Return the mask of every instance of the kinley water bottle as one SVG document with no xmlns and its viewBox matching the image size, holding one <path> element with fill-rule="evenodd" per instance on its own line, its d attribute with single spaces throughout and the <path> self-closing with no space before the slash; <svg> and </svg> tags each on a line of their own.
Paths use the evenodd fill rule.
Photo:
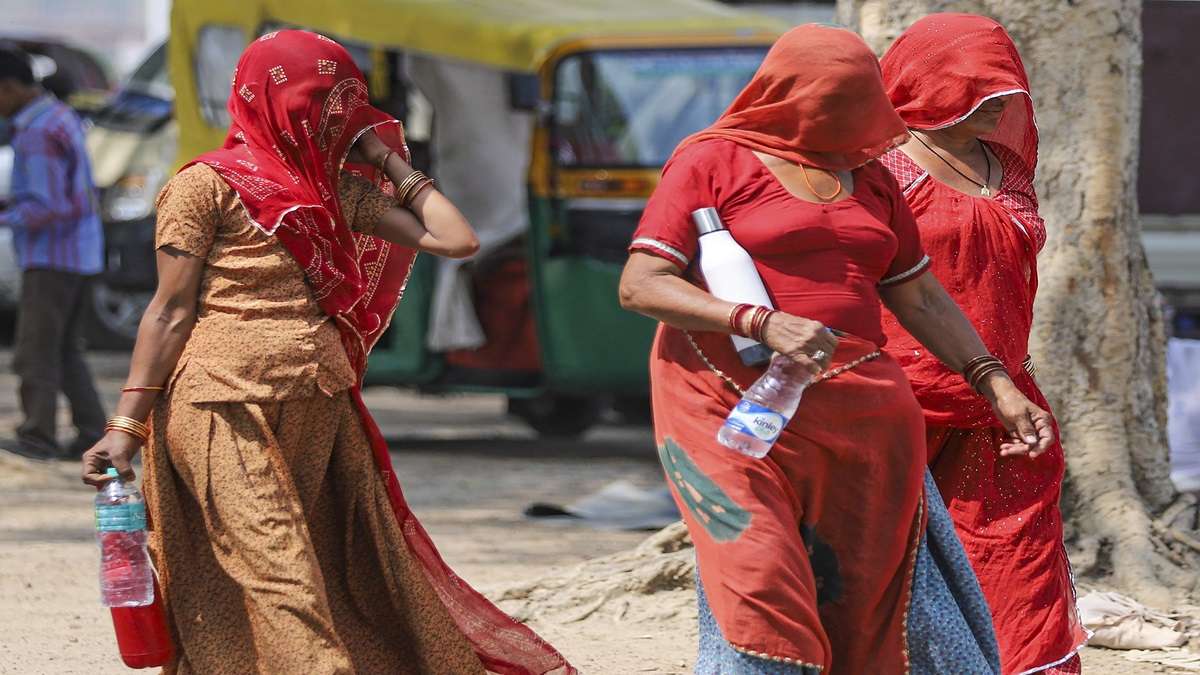
<svg viewBox="0 0 1200 675">
<path fill-rule="evenodd" d="M 149 605 L 154 601 L 154 574 L 147 550 L 145 503 L 141 494 L 136 487 L 121 480 L 115 467 L 106 470 L 110 479 L 99 492 L 95 500 L 95 516 L 98 542 L 101 555 L 100 575 L 101 603 L 107 607 L 135 607 Z"/>
<path fill-rule="evenodd" d="M 732 410 L 717 434 L 717 440 L 724 446 L 755 458 L 761 458 L 766 456 L 797 409 L 805 388 L 812 380 L 811 373 L 785 356 L 776 353 L 765 373 L 746 391 L 742 399 Z"/>
</svg>

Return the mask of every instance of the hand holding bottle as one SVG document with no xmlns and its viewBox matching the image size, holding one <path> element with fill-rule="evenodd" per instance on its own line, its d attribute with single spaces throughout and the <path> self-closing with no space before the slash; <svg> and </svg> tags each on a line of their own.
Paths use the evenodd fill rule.
<svg viewBox="0 0 1200 675">
<path fill-rule="evenodd" d="M 132 467 L 132 462 L 142 445 L 141 439 L 119 431 L 110 431 L 91 448 L 85 452 L 82 458 L 82 481 L 100 489 L 112 479 L 106 473 L 106 469 L 111 466 L 117 470 L 121 480 L 132 483 L 136 477 Z"/>
<path fill-rule="evenodd" d="M 793 362 L 801 366 L 813 376 L 817 376 L 829 367 L 838 343 L 838 337 L 820 322 L 776 311 L 767 321 L 763 334 L 766 344 L 776 353 L 784 355 Z"/>
</svg>

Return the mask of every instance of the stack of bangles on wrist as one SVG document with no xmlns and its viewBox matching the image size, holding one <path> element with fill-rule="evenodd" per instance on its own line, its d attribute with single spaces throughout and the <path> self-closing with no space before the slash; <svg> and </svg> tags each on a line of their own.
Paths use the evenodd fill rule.
<svg viewBox="0 0 1200 675">
<path fill-rule="evenodd" d="M 395 195 L 397 202 L 405 208 L 410 208 L 412 203 L 420 193 L 428 187 L 435 185 L 435 181 L 420 171 L 414 171 L 396 186 Z"/>
<path fill-rule="evenodd" d="M 967 362 L 963 368 L 962 375 L 972 389 L 979 392 L 979 386 L 989 374 L 996 372 L 1003 372 L 1007 374 L 1006 368 L 1000 360 L 988 353 L 987 355 L 976 357 Z"/>
<path fill-rule="evenodd" d="M 760 343 L 765 343 L 764 334 L 766 325 L 771 316 L 778 311 L 764 306 L 757 306 L 744 303 L 733 306 L 728 317 L 728 323 L 731 333 L 754 340 Z"/>
<path fill-rule="evenodd" d="M 129 417 L 119 416 L 115 416 L 108 421 L 105 427 L 105 431 L 118 431 L 137 438 L 143 442 L 147 441 L 150 434 L 149 427 L 144 423 Z"/>
</svg>

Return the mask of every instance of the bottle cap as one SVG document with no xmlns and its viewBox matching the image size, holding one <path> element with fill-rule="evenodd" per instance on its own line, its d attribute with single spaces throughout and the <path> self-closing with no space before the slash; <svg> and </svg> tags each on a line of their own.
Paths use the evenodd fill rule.
<svg viewBox="0 0 1200 675">
<path fill-rule="evenodd" d="M 697 228 L 699 235 L 704 235 L 713 232 L 724 230 L 726 229 L 720 218 L 716 209 L 711 207 L 705 207 L 692 212 L 691 216 Z"/>
<path fill-rule="evenodd" d="M 107 477 L 112 478 L 119 478 L 119 474 L 118 470 L 114 467 L 109 467 L 105 472 Z"/>
</svg>

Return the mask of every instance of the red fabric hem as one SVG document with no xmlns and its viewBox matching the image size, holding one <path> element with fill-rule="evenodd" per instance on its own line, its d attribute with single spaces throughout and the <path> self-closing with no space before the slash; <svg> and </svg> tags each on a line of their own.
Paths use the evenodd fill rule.
<svg viewBox="0 0 1200 675">
<path fill-rule="evenodd" d="M 689 265 L 684 264 L 681 260 L 658 248 L 649 244 L 643 243 L 636 243 L 628 246 L 628 252 L 638 252 L 647 253 L 668 261 L 672 263 L 682 271 L 686 271 Z"/>
<path fill-rule="evenodd" d="M 477 655 L 487 670 L 498 675 L 577 675 L 578 671 L 568 663 L 563 656 L 525 625 L 511 618 L 454 573 L 441 557 L 431 539 L 407 504 L 392 465 L 386 441 L 362 399 L 361 388 L 354 387 L 352 397 L 370 441 L 376 465 L 385 481 L 392 506 L 405 538 L 405 542 L 420 562 L 431 584 L 450 611 L 452 617 L 474 647 Z"/>
</svg>

